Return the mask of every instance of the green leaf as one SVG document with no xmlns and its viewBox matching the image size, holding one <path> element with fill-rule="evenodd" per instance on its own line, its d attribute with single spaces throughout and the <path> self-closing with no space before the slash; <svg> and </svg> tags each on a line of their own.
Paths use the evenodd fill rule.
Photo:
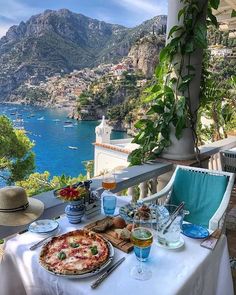
<svg viewBox="0 0 236 295">
<path fill-rule="evenodd" d="M 167 61 L 167 59 L 169 55 L 169 46 L 168 45 L 164 47 L 161 51 L 159 57 L 160 62 L 164 62 L 166 59 Z"/>
<path fill-rule="evenodd" d="M 134 150 L 129 154 L 128 158 L 128 162 L 129 161 L 131 165 L 138 165 L 142 164 L 142 150 L 143 149 L 139 148 Z"/>
<path fill-rule="evenodd" d="M 233 9 L 231 13 L 231 17 L 236 17 L 236 10 Z"/>
<path fill-rule="evenodd" d="M 148 120 L 146 119 L 141 119 L 135 123 L 134 127 L 138 129 L 139 129 L 146 126 Z"/>
<path fill-rule="evenodd" d="M 210 3 L 211 7 L 215 9 L 215 10 L 218 9 L 220 2 L 220 0 L 210 0 Z"/>
<path fill-rule="evenodd" d="M 199 22 L 197 22 L 194 29 L 194 40 L 197 47 L 203 48 L 207 48 L 207 30 L 206 25 Z"/>
<path fill-rule="evenodd" d="M 69 244 L 72 248 L 76 248 L 80 247 L 80 244 L 73 242 Z"/>
<path fill-rule="evenodd" d="M 151 92 L 154 93 L 158 92 L 160 89 L 161 91 L 161 89 L 160 85 L 155 84 L 155 85 L 151 87 Z"/>
<path fill-rule="evenodd" d="M 67 257 L 66 256 L 65 252 L 61 251 L 62 252 L 59 252 L 57 256 L 59 258 L 57 259 L 63 260 Z"/>
<path fill-rule="evenodd" d="M 178 22 L 180 20 L 181 16 L 185 13 L 186 7 L 182 8 L 178 13 Z"/>
<path fill-rule="evenodd" d="M 211 9 L 208 9 L 208 17 L 213 25 L 217 27 L 218 27 L 218 22 L 216 16 L 215 18 L 215 14 L 214 16 Z"/>
<path fill-rule="evenodd" d="M 138 141 L 142 140 L 144 138 L 145 134 L 145 132 L 143 130 L 138 136 Z"/>
<path fill-rule="evenodd" d="M 173 26 L 169 32 L 168 37 L 168 39 L 172 36 L 174 32 L 176 32 L 180 30 L 183 30 L 183 27 L 181 26 L 174 25 L 176 26 Z"/>
<path fill-rule="evenodd" d="M 91 246 L 90 249 L 92 254 L 94 255 L 98 254 L 98 251 L 97 246 Z"/>
<path fill-rule="evenodd" d="M 185 117 L 183 116 L 179 117 L 179 118 L 177 122 L 175 134 L 177 139 L 180 139 L 182 134 L 183 129 L 186 127 L 185 121 Z"/>
<path fill-rule="evenodd" d="M 151 115 L 155 113 L 160 114 L 164 112 L 164 106 L 158 105 L 155 105 L 151 106 L 151 107 L 147 113 L 147 115 Z"/>
</svg>

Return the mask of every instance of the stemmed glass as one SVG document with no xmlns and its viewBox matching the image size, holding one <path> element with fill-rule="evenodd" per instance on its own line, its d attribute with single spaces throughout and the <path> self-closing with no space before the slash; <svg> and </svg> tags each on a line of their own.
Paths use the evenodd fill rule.
<svg viewBox="0 0 236 295">
<path fill-rule="evenodd" d="M 104 175 L 103 174 L 102 187 L 104 188 L 104 192 L 102 194 L 103 203 L 103 207 L 105 215 L 110 216 L 114 214 L 116 206 L 116 196 L 115 194 L 111 192 L 111 190 L 116 188 L 116 181 L 115 177 L 113 173 L 110 172 Z"/>
<path fill-rule="evenodd" d="M 151 278 L 152 274 L 151 270 L 147 266 L 143 265 L 143 262 L 146 262 L 148 259 L 152 244 L 153 240 L 153 234 L 152 217 L 150 213 L 146 212 L 136 212 L 133 219 L 133 225 L 131 233 L 131 240 L 134 245 L 134 250 L 137 260 L 138 258 L 139 263 L 131 269 L 131 277 L 132 277 L 138 280 L 147 280 Z"/>
<path fill-rule="evenodd" d="M 109 172 L 103 175 L 102 186 L 105 190 L 109 191 L 115 189 L 116 187 L 116 182 L 115 175 L 113 173 Z"/>
</svg>

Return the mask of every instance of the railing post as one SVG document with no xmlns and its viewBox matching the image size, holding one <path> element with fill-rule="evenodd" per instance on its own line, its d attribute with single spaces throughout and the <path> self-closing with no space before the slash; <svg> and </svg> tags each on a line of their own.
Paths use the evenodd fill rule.
<svg viewBox="0 0 236 295">
<path fill-rule="evenodd" d="M 136 202 L 134 201 L 136 201 L 135 196 L 135 188 L 133 187 L 129 187 L 128 190 L 128 196 L 131 196 L 132 197 L 132 201 Z"/>
<path fill-rule="evenodd" d="M 153 194 L 157 192 L 157 177 L 153 177 L 155 178 L 152 178 L 150 182 L 151 184 L 151 193 Z"/>
<path fill-rule="evenodd" d="M 147 197 L 148 193 L 148 188 L 147 181 L 140 183 L 139 187 L 140 189 L 140 197 L 138 198 L 142 199 L 146 197 Z"/>
</svg>

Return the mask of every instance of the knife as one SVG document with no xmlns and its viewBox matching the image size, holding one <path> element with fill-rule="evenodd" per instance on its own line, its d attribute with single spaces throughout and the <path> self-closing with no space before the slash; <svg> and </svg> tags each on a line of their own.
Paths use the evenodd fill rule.
<svg viewBox="0 0 236 295">
<path fill-rule="evenodd" d="M 54 234 L 52 235 L 51 235 L 41 240 L 35 244 L 33 245 L 28 249 L 33 250 L 34 250 L 38 247 L 42 245 L 46 240 L 53 237 L 54 236 L 56 235 Z"/>
<path fill-rule="evenodd" d="M 119 260 L 105 272 L 96 280 L 91 284 L 91 288 L 94 289 L 99 286 L 101 282 L 107 278 L 125 259 L 125 257 L 124 257 Z"/>
</svg>

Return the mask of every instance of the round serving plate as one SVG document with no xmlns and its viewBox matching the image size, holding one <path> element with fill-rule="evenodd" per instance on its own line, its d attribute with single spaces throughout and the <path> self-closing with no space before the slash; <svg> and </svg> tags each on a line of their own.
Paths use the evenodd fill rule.
<svg viewBox="0 0 236 295">
<path fill-rule="evenodd" d="M 30 224 L 29 227 L 29 231 L 35 233 L 41 234 L 45 234 L 50 233 L 54 231 L 59 228 L 59 223 L 55 220 L 48 219 L 45 219 L 41 220 L 37 220 Z"/>
<path fill-rule="evenodd" d="M 128 223 L 132 223 L 133 221 L 134 212 L 144 205 L 142 203 L 138 204 L 131 204 L 129 203 L 124 206 L 120 207 L 119 211 L 119 215 Z M 165 216 L 167 215 L 168 217 L 169 213 L 168 210 L 163 206 L 152 204 L 148 206 L 150 208 L 152 217 L 153 217 L 153 223 L 156 223 L 156 216 L 157 212 L 162 215 Z"/>
<path fill-rule="evenodd" d="M 182 234 L 183 234 L 188 237 L 195 239 L 201 239 L 205 238 L 209 236 L 209 231 L 204 227 L 199 225 L 193 224 L 189 224 L 187 223 L 182 225 Z"/>
<path fill-rule="evenodd" d="M 99 267 L 89 272 L 82 274 L 71 275 L 57 274 L 47 269 L 40 263 L 39 263 L 44 269 L 45 270 L 51 274 L 61 277 L 72 279 L 80 279 L 90 277 L 98 274 L 108 267 L 109 266 L 113 260 L 114 256 L 114 249 L 111 243 L 108 241 L 104 239 L 106 242 L 108 246 L 109 250 L 109 256 L 106 262 Z"/>
</svg>

